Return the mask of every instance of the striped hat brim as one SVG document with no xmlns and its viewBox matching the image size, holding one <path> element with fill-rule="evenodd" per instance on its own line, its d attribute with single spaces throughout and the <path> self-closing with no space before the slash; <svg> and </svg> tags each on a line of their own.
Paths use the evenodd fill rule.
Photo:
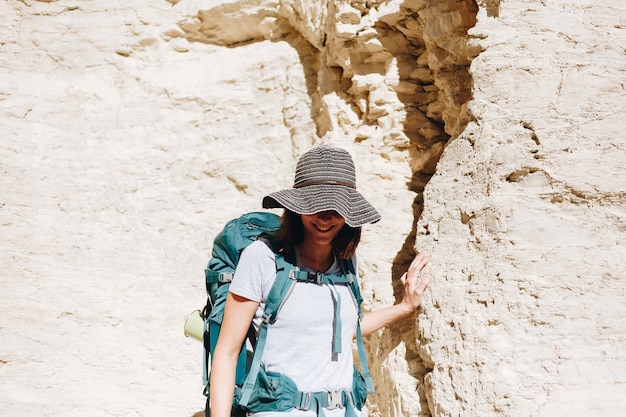
<svg viewBox="0 0 626 417">
<path fill-rule="evenodd" d="M 350 187 L 332 184 L 319 184 L 283 190 L 272 193 L 263 198 L 263 208 L 284 208 L 299 214 L 313 214 L 329 210 L 333 210 L 339 213 L 350 227 L 359 227 L 365 224 L 378 222 L 381 217 L 377 210 L 355 189 Z"/>
</svg>

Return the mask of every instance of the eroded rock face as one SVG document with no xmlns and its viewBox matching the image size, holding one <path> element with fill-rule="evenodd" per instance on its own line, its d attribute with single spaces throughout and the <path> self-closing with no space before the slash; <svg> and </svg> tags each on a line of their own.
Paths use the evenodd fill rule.
<svg viewBox="0 0 626 417">
<path fill-rule="evenodd" d="M 623 414 L 626 353 L 624 264 L 626 140 L 623 136 L 625 11 L 617 0 L 591 5 L 574 2 L 543 3 L 484 1 L 228 1 L 190 0 L 137 3 L 25 0 L 1 3 L 0 82 L 0 184 L 5 192 L 0 208 L 2 232 L 0 316 L 2 416 L 20 416 L 43 412 L 50 415 L 191 415 L 202 409 L 199 345 L 182 337 L 184 316 L 204 302 L 203 271 L 213 236 L 230 217 L 259 208 L 262 195 L 290 185 L 296 158 L 316 143 L 330 143 L 348 148 L 356 159 L 359 187 L 384 216 L 380 223 L 366 227 L 360 251 L 367 308 L 391 305 L 401 294 L 396 282 L 417 250 L 429 252 L 434 280 L 418 315 L 370 337 L 368 345 L 377 391 L 367 402 L 370 416 L 615 416 Z M 80 394 L 82 386 L 103 395 Z"/>
<path fill-rule="evenodd" d="M 407 164 L 411 174 L 400 182 L 377 180 L 381 187 L 399 192 L 406 187 L 415 194 L 412 206 L 415 219 L 423 208 L 421 195 L 449 138 L 458 135 L 467 122 L 466 105 L 471 96 L 469 65 L 481 48 L 471 41 L 466 31 L 475 25 L 478 8 L 474 1 L 424 2 L 284 2 L 258 1 L 253 5 L 248 2 L 230 2 L 216 6 L 210 4 L 191 11 L 183 1 L 177 5 L 188 15 L 178 24 L 182 31 L 170 31 L 170 36 L 233 48 L 267 41 L 280 42 L 286 40 L 297 50 L 302 62 L 312 106 L 310 114 L 316 126 L 315 133 L 323 140 L 348 139 L 384 158 L 390 153 L 402 155 L 400 160 Z M 433 364 L 423 363 L 413 333 L 413 323 L 386 331 L 372 343 L 372 367 L 381 371 L 374 373 L 379 392 L 369 399 L 369 413 L 388 415 L 395 409 L 405 414 L 429 414 L 422 384 L 416 396 L 416 382 L 422 382 Z M 395 247 L 392 274 L 398 279 L 414 254 L 415 228 L 391 231 L 402 234 L 409 233 L 404 244 Z M 394 364 L 396 355 L 403 355 L 402 365 Z M 387 284 L 387 280 L 371 285 L 376 288 Z M 407 200 L 405 210 L 410 208 Z"/>
<path fill-rule="evenodd" d="M 469 41 L 467 30 L 476 24 L 477 5 L 472 1 L 437 2 L 434 6 L 422 1 L 364 2 L 295 2 L 249 1 L 200 4 L 182 1 L 177 6 L 185 17 L 178 23 L 182 32 L 171 30 L 168 35 L 194 41 L 230 47 L 269 40 L 275 41 L 288 40 L 300 54 L 307 77 L 307 86 L 313 98 L 313 116 L 316 123 L 318 136 L 323 137 L 333 130 L 339 130 L 344 136 L 356 136 L 356 141 L 373 139 L 398 149 L 418 149 L 412 156 L 414 173 L 431 175 L 448 137 L 458 135 L 467 122 L 465 106 L 471 95 L 471 79 L 467 68 L 481 48 Z"/>
<path fill-rule="evenodd" d="M 482 19 L 470 33 L 483 38 L 484 51 L 472 63 L 474 93 L 469 108 L 474 118 L 459 137 L 449 143 L 425 192 L 426 207 L 418 231 L 418 243 L 450 254 L 465 253 L 465 257 L 449 256 L 445 261 L 449 268 L 441 285 L 433 289 L 432 326 L 423 327 L 424 346 L 435 365 L 426 382 L 433 388 L 434 415 L 491 415 L 618 415 L 625 405 L 617 393 L 623 388 L 623 331 L 624 315 L 621 267 L 625 255 L 619 243 L 624 238 L 624 181 L 624 140 L 616 126 L 623 125 L 612 110 L 622 102 L 623 63 L 615 66 L 623 52 L 618 39 L 624 39 L 623 29 L 611 15 L 624 15 L 615 2 L 591 11 L 583 6 L 564 2 L 557 5 L 508 5 L 500 8 L 497 19 Z M 436 395 L 434 391 L 455 391 L 456 401 Z M 597 38 L 598 30 L 612 34 L 602 41 Z M 460 360 L 454 365 L 444 365 L 450 355 Z M 597 50 L 584 45 L 603 44 Z M 589 19 L 599 23 L 583 23 Z"/>
</svg>

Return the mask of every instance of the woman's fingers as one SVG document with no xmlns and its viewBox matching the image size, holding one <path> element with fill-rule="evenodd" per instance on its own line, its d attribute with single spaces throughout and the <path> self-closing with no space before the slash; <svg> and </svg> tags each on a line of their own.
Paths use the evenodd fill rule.
<svg viewBox="0 0 626 417">
<path fill-rule="evenodd" d="M 405 286 L 405 290 L 408 296 L 416 306 L 421 302 L 421 298 L 426 289 L 429 285 L 432 278 L 431 274 L 422 276 L 421 273 L 428 263 L 430 261 L 425 254 L 422 253 L 415 257 L 404 276 L 402 281 Z"/>
<path fill-rule="evenodd" d="M 410 278 L 415 281 L 419 280 L 419 275 L 428 263 L 428 259 L 425 254 L 419 254 L 411 263 L 409 267 L 407 272 Z"/>
<path fill-rule="evenodd" d="M 420 294 L 424 294 L 423 293 L 429 285 L 432 278 L 432 276 L 430 275 L 425 275 L 419 282 L 417 289 Z"/>
<path fill-rule="evenodd" d="M 415 257 L 410 266 L 409 269 L 417 269 L 420 271 L 427 265 L 428 261 L 429 261 L 427 257 L 424 253 L 420 253 L 419 255 Z"/>
</svg>

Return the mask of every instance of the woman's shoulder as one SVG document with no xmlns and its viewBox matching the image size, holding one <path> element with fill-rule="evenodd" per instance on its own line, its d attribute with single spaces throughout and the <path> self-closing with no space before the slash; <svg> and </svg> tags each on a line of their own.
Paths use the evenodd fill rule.
<svg viewBox="0 0 626 417">
<path fill-rule="evenodd" d="M 249 272 L 255 271 L 259 272 L 263 270 L 262 275 L 267 275 L 271 272 L 275 272 L 276 268 L 276 262 L 274 253 L 270 247 L 262 240 L 257 240 L 248 245 L 242 252 L 237 266 L 237 270 L 245 270 Z"/>
<path fill-rule="evenodd" d="M 274 254 L 269 244 L 264 239 L 260 239 L 253 242 L 244 249 L 241 256 L 256 256 L 263 256 L 268 257 L 266 256 L 274 257 Z"/>
<path fill-rule="evenodd" d="M 236 294 L 255 301 L 262 301 L 266 296 L 265 288 L 270 287 L 276 273 L 276 266 L 274 254 L 270 248 L 262 241 L 255 241 L 246 247 L 243 251 L 239 259 L 233 280 L 230 287 L 230 291 Z"/>
</svg>

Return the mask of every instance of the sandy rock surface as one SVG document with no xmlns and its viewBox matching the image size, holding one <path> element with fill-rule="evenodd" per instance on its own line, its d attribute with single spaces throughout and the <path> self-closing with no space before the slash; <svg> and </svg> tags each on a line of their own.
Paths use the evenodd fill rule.
<svg viewBox="0 0 626 417">
<path fill-rule="evenodd" d="M 360 250 L 367 309 L 393 304 L 398 296 L 397 281 L 416 249 L 429 252 L 434 280 L 418 315 L 370 337 L 368 346 L 377 392 L 367 402 L 370 416 L 622 416 L 626 408 L 626 274 L 626 138 L 623 117 L 626 64 L 626 10 L 622 2 L 422 1 L 153 1 L 14 1 L 0 2 L 0 289 L 0 413 L 4 416 L 194 416 L 203 410 L 200 343 L 183 336 L 184 318 L 204 302 L 203 272 L 214 236 L 228 219 L 259 207 L 262 195 L 291 185 L 296 158 L 314 144 L 329 143 L 347 148 L 356 160 L 359 188 L 384 216 L 380 223 L 366 227 Z"/>
</svg>

